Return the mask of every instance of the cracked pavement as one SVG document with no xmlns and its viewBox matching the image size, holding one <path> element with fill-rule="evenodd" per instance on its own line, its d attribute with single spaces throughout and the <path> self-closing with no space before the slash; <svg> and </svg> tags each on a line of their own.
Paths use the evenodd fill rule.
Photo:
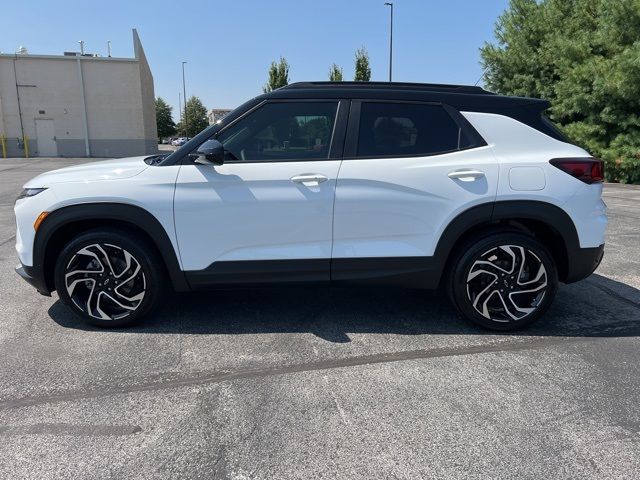
<svg viewBox="0 0 640 480">
<path fill-rule="evenodd" d="M 437 293 L 387 289 L 277 288 L 174 295 L 153 318 L 131 329 L 101 330 L 83 325 L 53 297 L 41 297 L 15 274 L 13 202 L 25 181 L 43 171 L 76 163 L 73 159 L 0 159 L 0 478 L 154 478 L 308 479 L 313 478 L 637 478 L 640 471 L 640 340 L 640 186 L 605 185 L 605 198 L 609 208 L 610 224 L 604 261 L 592 278 L 562 287 L 547 317 L 523 332 L 499 334 L 482 330 L 459 319 Z"/>
</svg>

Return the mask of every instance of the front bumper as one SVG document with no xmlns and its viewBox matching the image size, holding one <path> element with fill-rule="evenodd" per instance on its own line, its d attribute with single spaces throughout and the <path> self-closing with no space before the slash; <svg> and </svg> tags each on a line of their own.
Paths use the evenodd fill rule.
<svg viewBox="0 0 640 480">
<path fill-rule="evenodd" d="M 604 243 L 598 247 L 592 248 L 581 248 L 569 253 L 568 257 L 567 274 L 564 283 L 572 283 L 584 279 L 593 273 L 599 265 L 603 257 L 604 251 Z"/>
<path fill-rule="evenodd" d="M 45 281 L 44 276 L 37 273 L 34 268 L 29 266 L 19 265 L 15 270 L 18 275 L 23 278 L 26 282 L 35 287 L 38 292 L 43 295 L 47 296 L 51 296 L 51 293 L 47 287 Z"/>
</svg>

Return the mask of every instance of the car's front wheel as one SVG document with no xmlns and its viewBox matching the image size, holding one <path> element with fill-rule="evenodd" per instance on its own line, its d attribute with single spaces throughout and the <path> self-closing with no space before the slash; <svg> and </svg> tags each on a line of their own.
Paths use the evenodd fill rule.
<svg viewBox="0 0 640 480">
<path fill-rule="evenodd" d="M 86 232 L 69 242 L 59 255 L 55 267 L 55 284 L 60 298 L 67 306 L 88 323 L 103 327 L 121 327 L 132 323 L 149 314 L 158 304 L 162 298 L 163 283 L 158 256 L 142 237 L 118 230 L 97 229 Z"/>
<path fill-rule="evenodd" d="M 465 244 L 454 260 L 448 282 L 449 295 L 456 308 L 464 317 L 484 327 L 496 330 L 513 330 L 530 324 L 542 316 L 551 304 L 558 287 L 557 269 L 553 258 L 545 247 L 535 239 L 523 234 L 511 232 L 488 234 Z"/>
</svg>

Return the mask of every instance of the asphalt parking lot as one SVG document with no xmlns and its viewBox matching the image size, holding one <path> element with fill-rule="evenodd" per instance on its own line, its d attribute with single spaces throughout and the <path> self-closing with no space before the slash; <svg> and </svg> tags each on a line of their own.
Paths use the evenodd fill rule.
<svg viewBox="0 0 640 480">
<path fill-rule="evenodd" d="M 78 162 L 70 159 L 0 160 L 0 478 L 229 478 L 240 479 L 381 478 L 639 478 L 640 467 L 640 186 L 605 185 L 605 200 L 609 206 L 610 222 L 605 259 L 596 273 L 587 280 L 562 287 L 547 317 L 528 330 L 514 334 L 493 334 L 465 323 L 435 294 L 418 291 L 314 288 L 228 291 L 173 296 L 156 317 L 133 329 L 110 331 L 85 327 L 53 297 L 41 297 L 15 274 L 13 202 L 24 181 L 43 171 Z"/>
</svg>

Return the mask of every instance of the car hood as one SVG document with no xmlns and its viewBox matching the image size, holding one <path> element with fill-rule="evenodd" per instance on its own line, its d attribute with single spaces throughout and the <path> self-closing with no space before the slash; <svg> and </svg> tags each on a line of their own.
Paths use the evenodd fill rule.
<svg viewBox="0 0 640 480">
<path fill-rule="evenodd" d="M 47 172 L 32 179 L 25 184 L 24 188 L 38 188 L 47 187 L 53 184 L 76 182 L 87 182 L 113 180 L 130 178 L 139 174 L 150 166 L 143 161 L 150 156 L 143 156 L 93 162 L 63 168 Z"/>
</svg>

